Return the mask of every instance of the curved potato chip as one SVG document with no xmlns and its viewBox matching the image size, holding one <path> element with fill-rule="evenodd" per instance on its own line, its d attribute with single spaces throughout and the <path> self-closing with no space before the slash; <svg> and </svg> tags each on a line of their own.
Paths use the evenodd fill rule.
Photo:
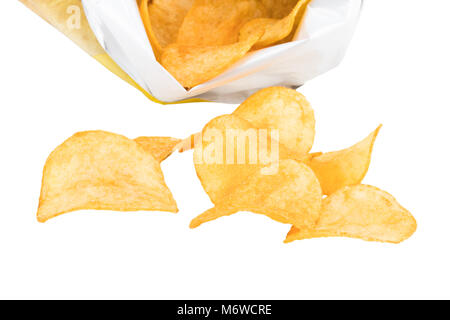
<svg viewBox="0 0 450 320">
<path fill-rule="evenodd" d="M 258 41 L 262 34 L 255 34 L 245 40 L 233 44 L 222 46 L 216 46 L 204 47 L 174 44 L 167 47 L 163 52 L 161 59 L 161 63 L 170 74 L 182 85 L 186 88 L 190 88 L 208 81 L 218 76 L 247 54 L 253 45 Z"/>
<path fill-rule="evenodd" d="M 249 98 L 231 114 L 246 120 L 259 129 L 276 129 L 280 131 L 279 141 L 287 151 L 290 156 L 282 159 L 292 158 L 303 162 L 311 160 L 311 158 L 321 155 L 322 153 L 307 154 L 312 147 L 315 135 L 315 126 L 314 111 L 303 95 L 292 89 L 281 87 L 272 87 L 259 91 Z M 184 152 L 193 149 L 195 144 L 195 139 L 201 138 L 201 133 L 197 133 L 192 135 L 180 143 L 178 148 L 180 152 Z"/>
<path fill-rule="evenodd" d="M 139 137 L 134 140 L 139 144 L 148 152 L 158 161 L 161 162 L 168 158 L 173 152 L 177 150 L 176 146 L 182 141 L 182 140 L 169 137 Z"/>
<path fill-rule="evenodd" d="M 247 211 L 268 216 L 270 218 L 281 223 L 292 224 L 300 228 L 312 228 L 318 220 L 320 212 L 322 195 L 320 185 L 312 170 L 304 164 L 293 160 L 281 160 L 279 163 L 279 169 L 277 173 L 272 175 L 264 175 L 259 171 L 252 171 L 249 178 L 244 179 L 245 175 L 236 177 L 238 180 L 234 190 L 215 203 L 215 207 L 209 210 L 192 220 L 190 227 L 195 228 L 202 224 L 222 217 L 231 215 L 240 211 Z M 211 177 L 203 176 L 204 182 Z"/>
<path fill-rule="evenodd" d="M 362 141 L 347 149 L 339 151 L 321 154 L 314 156 L 307 163 L 313 170 L 321 183 L 322 188 L 324 195 L 329 195 L 346 186 L 360 184 L 366 175 L 370 165 L 373 148 L 376 138 L 382 126 L 380 126 Z"/>
<path fill-rule="evenodd" d="M 300 0 L 294 8 L 289 14 L 289 15 L 281 19 L 265 18 L 254 19 L 245 24 L 240 31 L 239 35 L 239 39 L 247 39 L 252 34 L 256 32 L 264 31 L 264 34 L 258 42 L 253 47 L 255 50 L 267 47 L 276 43 L 286 38 L 291 34 L 296 22 L 298 14 L 303 7 L 307 4 L 308 0 Z"/>
<path fill-rule="evenodd" d="M 271 137 L 260 135 L 260 129 L 253 126 L 249 122 L 234 115 L 226 115 L 214 119 L 206 125 L 201 135 L 201 143 L 195 143 L 194 160 L 196 171 L 204 189 L 216 207 L 199 216 L 191 224 L 192 229 L 203 223 L 241 211 L 249 211 L 266 215 L 279 222 L 290 223 L 298 226 L 313 225 L 317 218 L 320 207 L 322 195 L 319 182 L 311 169 L 304 164 L 293 160 L 288 160 L 291 156 L 290 151 L 286 149 Z M 263 150 L 266 156 L 261 157 Z M 266 142 L 262 139 L 271 139 Z"/>
<path fill-rule="evenodd" d="M 125 137 L 111 133 L 100 131 L 90 131 L 75 134 L 52 152 L 47 161 L 44 168 L 42 187 L 37 216 L 38 221 L 42 222 L 67 212 L 92 209 L 99 210 L 134 211 L 140 210 L 178 212 L 177 207 L 172 195 L 165 183 L 159 162 L 148 152 L 136 142 Z"/>
<path fill-rule="evenodd" d="M 25 5 L 73 41 L 84 50 L 93 56 L 104 53 L 103 49 L 98 42 L 96 37 L 92 31 L 89 25 L 84 12 L 81 0 L 19 0 Z M 77 22 L 77 27 L 72 26 Z M 75 16 L 77 20 L 73 20 Z M 80 23 L 78 27 L 78 22 Z"/>
<path fill-rule="evenodd" d="M 199 46 L 220 46 L 232 44 L 239 41 L 239 32 L 242 26 L 247 22 L 253 19 L 263 17 L 267 15 L 265 6 L 258 0 L 196 0 L 186 16 L 179 31 L 178 37 L 176 42 L 180 45 Z"/>
<path fill-rule="evenodd" d="M 159 57 L 163 49 L 169 45 L 176 42 L 177 35 L 182 24 L 190 8 L 191 8 L 195 0 L 142 0 L 139 6 L 142 19 L 156 56 Z"/>
<path fill-rule="evenodd" d="M 249 146 L 248 140 L 244 141 L 245 145 L 245 162 L 240 164 L 230 161 L 227 165 L 227 143 L 226 134 L 227 130 L 241 130 L 241 132 L 248 132 L 254 128 L 250 123 L 238 117 L 230 115 L 226 115 L 215 118 L 206 125 L 201 134 L 202 139 L 201 144 L 196 144 L 194 151 L 194 160 L 196 171 L 204 189 L 214 204 L 232 191 L 240 181 L 253 174 L 262 167 L 258 163 L 250 165 L 248 160 L 249 154 L 248 150 Z M 238 149 L 238 143 L 236 143 L 233 150 Z"/>
<path fill-rule="evenodd" d="M 323 237 L 345 237 L 356 238 L 368 241 L 373 241 L 393 243 L 399 243 L 409 238 L 416 231 L 417 225 L 413 216 L 404 208 L 389 194 L 375 187 L 364 185 L 356 185 L 358 186 L 346 187 L 338 191 L 324 200 L 319 220 L 316 226 L 312 229 L 305 228 L 301 229 L 293 227 L 286 238 L 286 243 L 298 240 Z"/>
<path fill-rule="evenodd" d="M 299 34 L 300 30 L 300 26 L 301 26 L 306 16 L 306 11 L 307 13 L 308 6 L 312 1 L 313 0 L 308 0 L 305 4 L 299 11 L 295 20 L 294 26 L 290 35 L 281 41 L 275 44 L 275 45 L 283 43 L 285 43 L 293 41 L 294 37 L 295 37 Z"/>
<path fill-rule="evenodd" d="M 275 129 L 279 130 L 279 139 L 280 143 L 287 147 L 299 158 L 304 157 L 311 149 L 313 145 L 315 134 L 315 121 L 314 112 L 310 104 L 302 94 L 292 89 L 281 87 L 273 87 L 261 90 L 249 98 L 234 111 L 233 114 L 246 120 L 256 127 L 261 128 Z"/>
<path fill-rule="evenodd" d="M 269 17 L 275 19 L 281 19 L 289 15 L 298 2 L 300 0 L 260 0 L 262 3 L 267 9 L 269 13 Z"/>
</svg>

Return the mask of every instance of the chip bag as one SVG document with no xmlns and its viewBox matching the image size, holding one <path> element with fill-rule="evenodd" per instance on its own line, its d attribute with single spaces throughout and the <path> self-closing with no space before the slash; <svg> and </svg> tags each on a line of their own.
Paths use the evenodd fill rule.
<svg viewBox="0 0 450 320">
<path fill-rule="evenodd" d="M 296 87 L 336 66 L 341 60 L 348 44 L 359 16 L 362 0 L 297 1 L 291 0 L 274 1 L 266 0 L 150 0 L 19 0 L 61 31 L 111 71 L 141 91 L 151 100 L 161 103 L 205 101 L 205 100 L 232 103 L 240 102 L 259 89 L 274 85 Z M 211 6 L 216 10 L 209 15 Z"/>
</svg>

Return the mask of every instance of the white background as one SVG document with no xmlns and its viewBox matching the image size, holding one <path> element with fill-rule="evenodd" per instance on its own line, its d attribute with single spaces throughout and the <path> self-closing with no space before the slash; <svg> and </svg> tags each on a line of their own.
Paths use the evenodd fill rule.
<svg viewBox="0 0 450 320">
<path fill-rule="evenodd" d="M 243 213 L 209 223 L 195 230 L 187 228 L 191 219 L 212 206 L 196 177 L 191 154 L 175 155 L 162 164 L 166 179 L 181 209 L 179 214 L 157 213 L 78 212 L 65 215 L 40 225 L 35 219 L 43 166 L 48 155 L 56 146 L 77 131 L 100 129 L 122 134 L 132 138 L 143 135 L 184 137 L 199 130 L 212 118 L 235 110 L 234 105 L 202 104 L 161 106 L 149 101 L 140 93 L 117 78 L 17 1 L 0 1 L 1 20 L 0 80 L 0 298 L 152 298 L 233 299 L 366 298 L 450 298 L 450 271 L 449 148 L 450 83 L 449 0 L 367 0 L 361 21 L 345 60 L 338 68 L 308 83 L 300 90 L 311 102 L 316 112 L 317 132 L 315 150 L 326 151 L 347 147 L 363 138 L 380 124 L 385 124 L 376 145 L 371 169 L 365 181 L 391 192 L 418 220 L 418 231 L 412 238 L 399 245 L 372 243 L 349 239 L 321 239 L 302 241 L 287 245 L 281 243 L 290 226 L 275 223 L 263 216 Z"/>
</svg>

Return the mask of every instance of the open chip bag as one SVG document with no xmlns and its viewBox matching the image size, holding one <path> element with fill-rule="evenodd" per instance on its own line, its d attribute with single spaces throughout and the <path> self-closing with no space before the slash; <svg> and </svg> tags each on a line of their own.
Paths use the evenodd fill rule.
<svg viewBox="0 0 450 320">
<path fill-rule="evenodd" d="M 291 87 L 299 87 L 307 81 L 335 67 L 342 59 L 350 41 L 360 13 L 363 0 L 137 0 L 19 0 L 71 39 L 84 50 L 111 71 L 140 90 L 151 100 L 162 103 L 205 100 L 229 103 L 241 102 L 255 91 L 269 86 L 280 85 Z"/>
</svg>

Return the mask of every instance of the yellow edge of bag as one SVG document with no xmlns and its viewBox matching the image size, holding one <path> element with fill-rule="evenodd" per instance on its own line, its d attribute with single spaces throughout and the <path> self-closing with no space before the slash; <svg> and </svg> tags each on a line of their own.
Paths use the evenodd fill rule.
<svg viewBox="0 0 450 320">
<path fill-rule="evenodd" d="M 140 86 L 125 72 L 124 72 L 107 53 L 94 56 L 94 58 L 110 71 L 143 93 L 147 98 L 156 103 L 164 105 L 184 103 L 203 102 L 207 102 L 206 100 L 198 99 L 191 99 L 175 102 L 170 103 L 161 101 L 157 99 L 151 95 Z"/>
<path fill-rule="evenodd" d="M 113 73 L 123 80 L 136 88 L 144 94 L 147 98 L 156 103 L 164 105 L 197 102 L 207 102 L 206 100 L 198 99 L 197 98 L 169 103 L 158 100 L 146 91 L 140 86 L 124 71 L 118 66 L 115 62 L 103 49 L 99 44 L 88 23 L 80 0 L 18 0 L 23 4 L 58 30 L 64 34 L 86 52 Z M 70 28 L 70 22 L 74 15 L 78 15 L 79 24 L 78 28 Z"/>
</svg>

